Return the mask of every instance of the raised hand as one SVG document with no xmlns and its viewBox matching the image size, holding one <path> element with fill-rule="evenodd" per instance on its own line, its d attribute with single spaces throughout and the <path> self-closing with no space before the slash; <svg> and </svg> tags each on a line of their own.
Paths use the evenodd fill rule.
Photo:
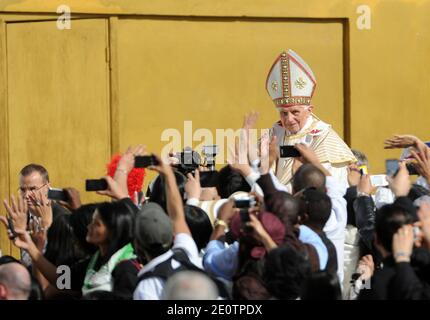
<svg viewBox="0 0 430 320">
<path fill-rule="evenodd" d="M 257 112 L 251 112 L 244 115 L 243 128 L 246 129 L 246 130 L 255 128 L 256 123 L 257 123 L 259 117 L 259 113 Z"/>
<path fill-rule="evenodd" d="M 51 225 L 53 220 L 52 203 L 41 190 L 37 190 L 39 191 L 33 191 L 30 195 L 30 199 L 32 202 L 35 208 L 35 212 L 33 212 L 36 216 L 40 218 L 41 224 L 42 229 L 47 230 Z"/>
<path fill-rule="evenodd" d="M 107 190 L 97 191 L 97 194 L 104 195 L 108 196 L 116 200 L 119 200 L 128 197 L 128 194 L 126 190 L 123 190 L 115 180 L 109 176 L 105 176 L 104 178 L 107 182 L 108 186 Z"/>
<path fill-rule="evenodd" d="M 17 247 L 24 250 L 28 250 L 30 246 L 34 244 L 28 232 L 23 229 L 19 229 L 15 228 L 15 231 L 16 237 L 13 237 L 9 224 L 5 216 L 0 216 L 0 220 L 8 230 L 8 235 L 11 240 L 14 244 Z"/>
<path fill-rule="evenodd" d="M 13 222 L 15 228 L 25 230 L 27 226 L 28 212 L 28 205 L 26 201 L 22 196 L 18 195 L 17 200 L 15 200 L 14 196 L 11 196 L 11 204 L 9 205 L 8 201 L 5 199 L 3 200 L 4 206 Z"/>
<path fill-rule="evenodd" d="M 392 248 L 393 256 L 396 262 L 410 262 L 410 258 L 412 253 L 414 242 L 414 238 L 413 227 L 410 225 L 404 225 L 394 234 L 392 244 Z"/>
<path fill-rule="evenodd" d="M 202 190 L 200 183 L 200 177 L 199 170 L 195 170 L 194 176 L 190 173 L 186 174 L 188 179 L 185 185 L 185 191 L 187 195 L 188 199 L 193 198 L 200 199 L 201 194 Z"/>
<path fill-rule="evenodd" d="M 359 182 L 357 186 L 357 192 L 362 193 L 369 195 L 372 193 L 373 189 L 373 187 L 371 183 L 370 176 L 366 174 L 365 174 L 360 177 Z"/>
<path fill-rule="evenodd" d="M 266 133 L 262 135 L 260 142 L 260 173 L 262 174 L 266 174 L 269 172 L 270 168 L 270 146 L 269 135 L 270 134 Z"/>
<path fill-rule="evenodd" d="M 415 157 L 416 163 L 414 165 L 420 175 L 424 177 L 429 183 L 430 179 L 430 150 L 425 144 L 423 145 L 419 145 L 417 149 L 418 149 L 418 152 L 411 150 L 411 154 L 414 159 Z"/>
<path fill-rule="evenodd" d="M 171 166 L 167 163 L 162 160 L 161 157 L 155 154 L 153 154 L 158 163 L 157 165 L 149 166 L 148 169 L 158 172 L 160 175 L 165 176 L 169 174 L 173 174 L 173 170 Z"/>
<path fill-rule="evenodd" d="M 121 157 L 118 163 L 117 168 L 117 172 L 122 172 L 127 175 L 134 167 L 135 160 L 135 156 L 141 156 L 145 154 L 146 152 L 146 146 L 142 145 L 138 145 L 132 148 L 131 145 Z"/>
<path fill-rule="evenodd" d="M 384 142 L 385 146 L 383 147 L 386 149 L 405 148 L 413 146 L 417 146 L 417 145 L 420 141 L 420 139 L 412 135 L 394 135 L 393 137 L 385 140 Z"/>
<path fill-rule="evenodd" d="M 409 179 L 409 175 L 408 171 L 406 167 L 406 163 L 403 161 L 399 163 L 399 170 L 396 175 L 395 177 L 387 177 L 387 180 L 390 188 L 397 198 L 398 197 L 403 196 L 407 196 L 409 192 L 411 187 L 411 183 Z"/>
<path fill-rule="evenodd" d="M 349 186 L 356 186 L 359 184 L 361 175 L 359 170 L 356 164 L 355 163 L 350 165 L 349 165 L 347 169 L 348 173 L 348 182 Z"/>
<path fill-rule="evenodd" d="M 67 188 L 63 189 L 67 196 L 68 201 L 59 201 L 60 204 L 70 210 L 76 210 L 81 207 L 80 193 L 77 189 L 69 187 L 70 188 Z"/>
</svg>

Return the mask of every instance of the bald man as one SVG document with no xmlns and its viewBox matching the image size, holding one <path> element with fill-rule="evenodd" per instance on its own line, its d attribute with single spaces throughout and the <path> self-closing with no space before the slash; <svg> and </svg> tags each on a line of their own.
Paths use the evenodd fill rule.
<svg viewBox="0 0 430 320">
<path fill-rule="evenodd" d="M 22 265 L 20 263 L 12 262 L 0 266 L 0 300 L 27 300 L 29 297 L 31 289 L 31 278 L 29 273 L 27 269 Z"/>
</svg>

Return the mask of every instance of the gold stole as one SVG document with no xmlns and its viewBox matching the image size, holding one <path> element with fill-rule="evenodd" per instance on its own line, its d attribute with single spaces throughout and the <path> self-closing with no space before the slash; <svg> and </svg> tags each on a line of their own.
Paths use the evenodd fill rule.
<svg viewBox="0 0 430 320">
<path fill-rule="evenodd" d="M 347 165 L 356 161 L 356 160 L 350 149 L 342 139 L 337 134 L 331 127 L 326 131 L 317 136 L 312 136 L 312 141 L 309 146 L 313 149 L 321 163 L 328 162 L 337 166 Z M 293 176 L 293 164 L 294 158 L 280 158 L 275 165 L 276 165 L 275 169 L 276 175 L 282 184 L 286 185 L 290 182 Z M 284 145 L 293 145 L 302 141 L 302 138 L 311 132 L 315 127 L 318 120 L 316 120 L 305 132 L 290 136 L 284 136 Z"/>
</svg>

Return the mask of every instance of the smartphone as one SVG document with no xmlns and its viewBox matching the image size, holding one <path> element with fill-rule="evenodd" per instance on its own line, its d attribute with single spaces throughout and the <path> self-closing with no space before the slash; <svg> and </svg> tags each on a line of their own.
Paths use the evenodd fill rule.
<svg viewBox="0 0 430 320">
<path fill-rule="evenodd" d="M 240 210 L 240 214 L 241 222 L 244 224 L 248 222 L 250 222 L 250 218 L 248 210 L 248 208 L 241 208 Z"/>
<path fill-rule="evenodd" d="M 106 180 L 104 179 L 87 179 L 86 182 L 86 191 L 98 191 L 107 190 L 108 186 L 108 184 Z"/>
<path fill-rule="evenodd" d="M 15 239 L 17 236 L 16 232 L 15 231 L 13 222 L 11 218 L 9 217 L 7 217 L 8 224 L 9 226 L 9 230 L 11 231 L 12 235 L 11 239 Z"/>
<path fill-rule="evenodd" d="M 219 172 L 217 171 L 203 171 L 199 173 L 200 175 L 200 181 L 201 187 L 206 188 L 212 187 L 216 187 L 218 185 L 219 177 Z"/>
<path fill-rule="evenodd" d="M 244 208 L 248 209 L 252 207 L 255 207 L 256 203 L 255 197 L 252 196 L 244 199 L 235 199 L 235 207 L 240 209 Z"/>
<path fill-rule="evenodd" d="M 136 156 L 135 159 L 135 163 L 134 167 L 137 168 L 145 168 L 150 166 L 157 165 L 159 164 L 157 160 L 154 155 L 151 155 L 147 156 Z"/>
<path fill-rule="evenodd" d="M 359 170 L 361 175 L 368 174 L 368 169 L 366 165 L 362 165 L 358 167 Z"/>
<path fill-rule="evenodd" d="M 67 195 L 63 189 L 51 188 L 48 191 L 48 199 L 55 200 L 67 201 L 68 199 Z"/>
<path fill-rule="evenodd" d="M 382 174 L 380 175 L 371 175 L 370 178 L 371 183 L 373 187 L 377 187 L 388 186 L 388 182 L 386 178 L 388 176 L 383 174 Z"/>
<path fill-rule="evenodd" d="M 396 174 L 399 169 L 399 163 L 398 165 L 399 160 L 395 159 L 387 159 L 386 162 L 386 175 L 389 176 L 393 176 Z"/>
<path fill-rule="evenodd" d="M 281 158 L 294 157 L 301 157 L 301 155 L 299 151 L 293 146 L 288 145 L 286 146 L 280 146 L 280 156 Z"/>
</svg>

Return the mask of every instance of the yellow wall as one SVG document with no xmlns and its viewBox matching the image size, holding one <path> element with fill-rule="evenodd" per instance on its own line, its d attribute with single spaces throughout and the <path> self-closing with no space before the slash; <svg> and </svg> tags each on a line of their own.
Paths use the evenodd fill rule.
<svg viewBox="0 0 430 320">
<path fill-rule="evenodd" d="M 352 146 L 365 152 L 369 157 L 373 171 L 377 173 L 384 171 L 384 159 L 398 156 L 399 152 L 382 150 L 383 139 L 395 133 L 412 133 L 426 139 L 430 78 L 430 1 L 369 0 L 365 1 L 325 0 L 294 1 L 288 0 L 214 1 L 178 0 L 162 1 L 132 0 L 67 1 L 72 10 L 72 18 L 91 19 L 72 21 L 72 30 L 55 30 L 56 9 L 66 1 L 41 0 L 36 1 L 2 0 L 0 4 L 0 165 L 0 196 L 4 197 L 16 188 L 16 170 L 30 160 L 46 163 L 55 183 L 60 187 L 69 182 L 78 186 L 90 173 L 101 174 L 110 154 L 124 149 L 130 143 L 144 142 L 152 151 L 161 149 L 160 133 L 168 126 L 182 130 L 183 120 L 193 120 L 193 128 L 238 128 L 243 112 L 256 109 L 262 116 L 258 127 L 269 127 L 278 117 L 264 89 L 266 74 L 275 56 L 284 48 L 294 48 L 313 69 L 318 81 L 314 102 L 316 114 L 333 126 Z M 371 10 L 371 30 L 359 30 L 356 25 L 358 5 L 367 4 Z M 10 251 L 3 227 L 0 231 L 0 246 L 4 253 Z M 64 108 L 74 108 L 63 128 L 54 119 L 67 116 Z M 83 193 L 84 201 L 94 200 L 94 196 Z M 86 135 L 72 135 L 71 130 L 79 130 Z M 85 154 L 92 154 L 91 161 L 85 159 Z M 72 99 L 64 99 L 64 95 L 73 95 Z M 71 150 L 77 153 L 70 158 Z M 73 168 L 69 174 L 66 167 Z"/>
</svg>

